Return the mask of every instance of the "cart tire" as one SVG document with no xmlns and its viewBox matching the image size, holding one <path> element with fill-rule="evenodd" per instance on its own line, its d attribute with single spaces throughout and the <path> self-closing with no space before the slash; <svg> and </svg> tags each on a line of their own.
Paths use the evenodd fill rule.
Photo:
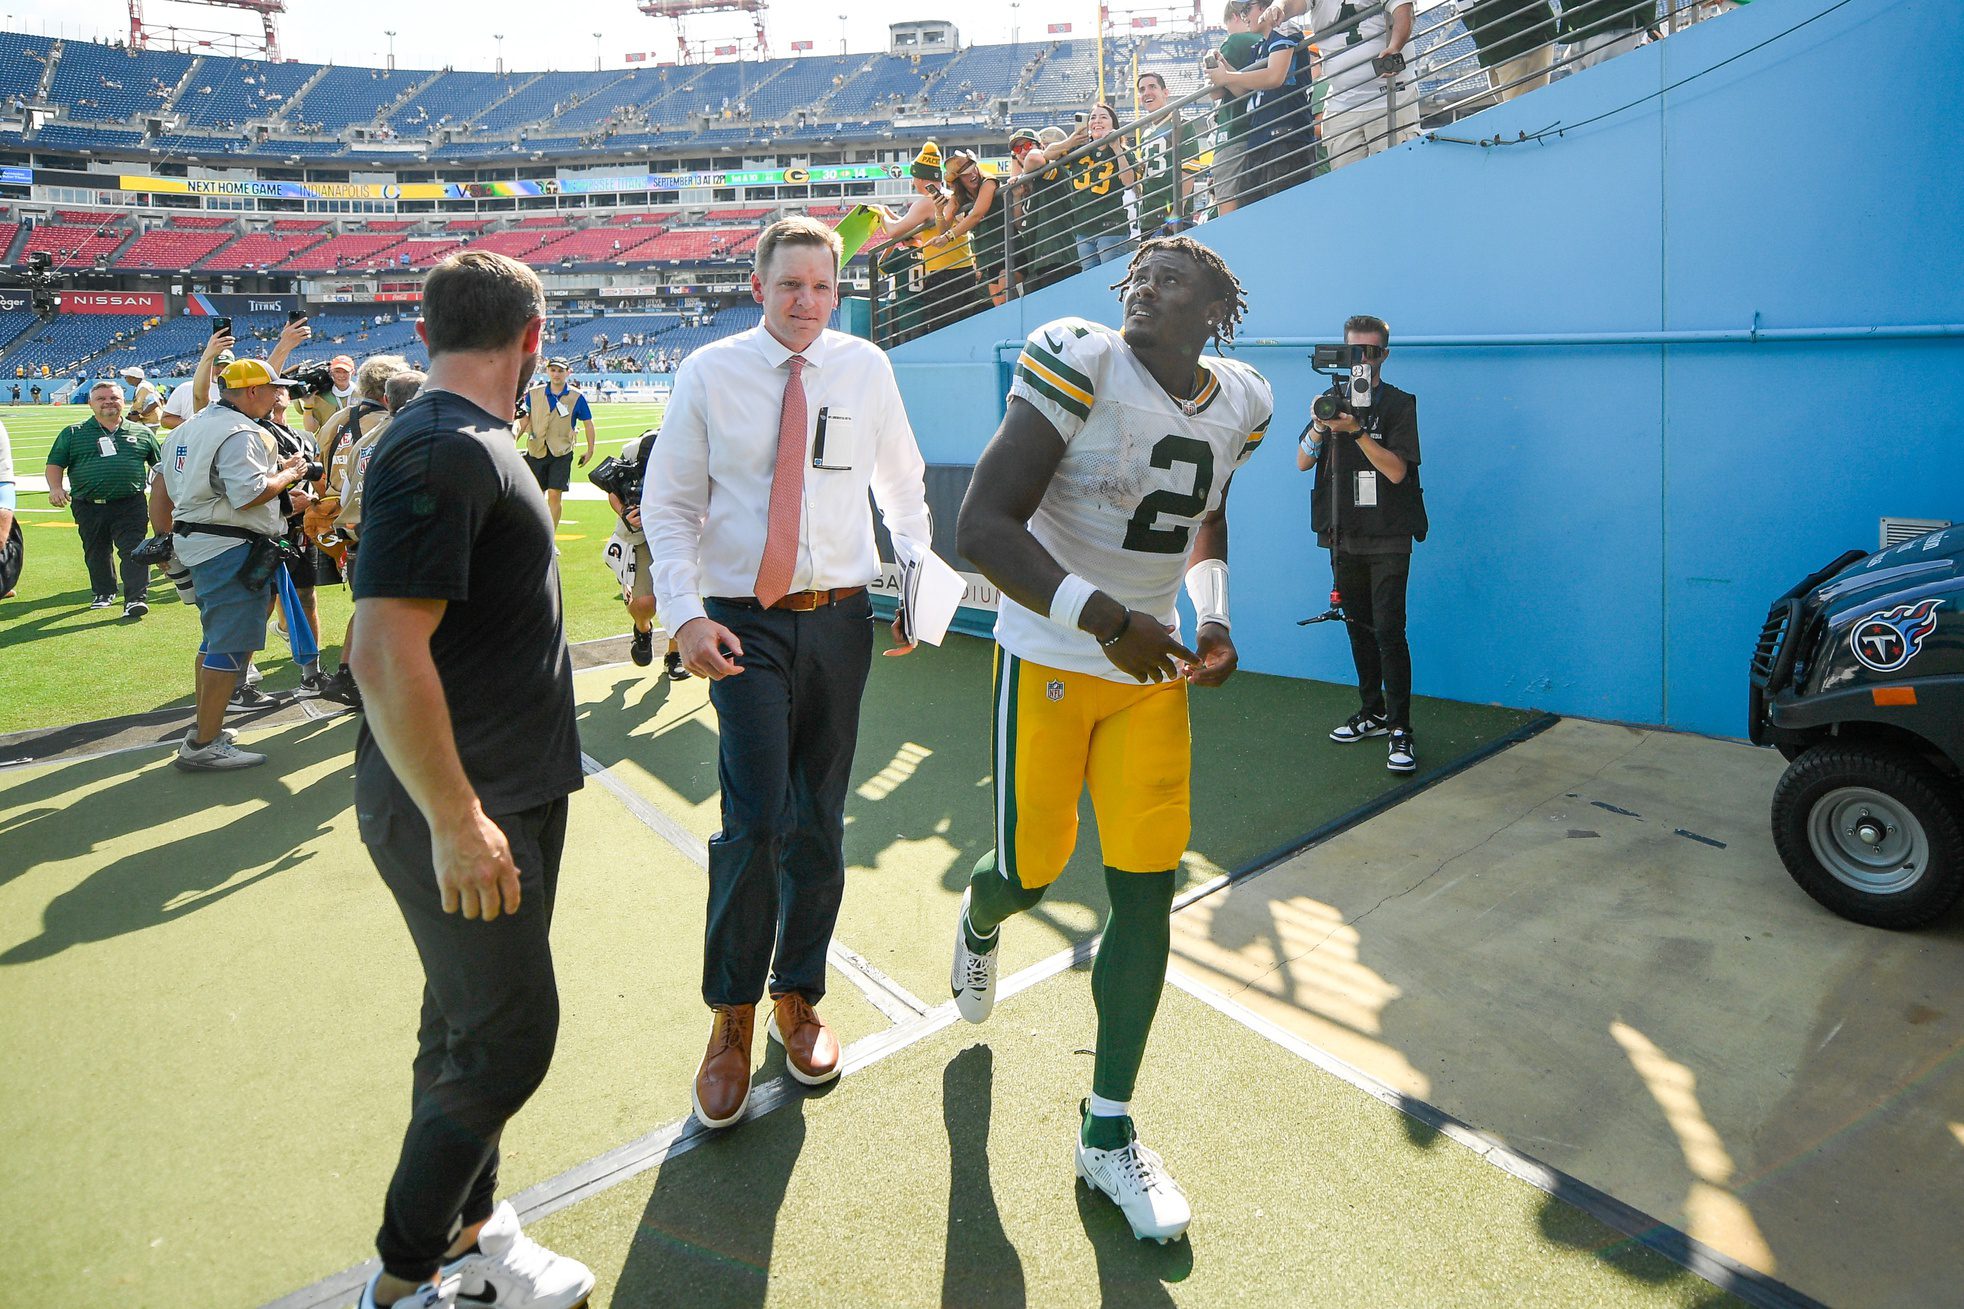
<svg viewBox="0 0 1964 1309">
<path fill-rule="evenodd" d="M 1942 916 L 1964 893 L 1964 806 L 1953 782 L 1921 759 L 1894 749 L 1823 744 L 1809 748 L 1786 770 L 1776 787 L 1771 808 L 1772 837 L 1785 867 L 1804 891 L 1832 912 L 1865 925 L 1898 930 L 1923 926 Z"/>
</svg>

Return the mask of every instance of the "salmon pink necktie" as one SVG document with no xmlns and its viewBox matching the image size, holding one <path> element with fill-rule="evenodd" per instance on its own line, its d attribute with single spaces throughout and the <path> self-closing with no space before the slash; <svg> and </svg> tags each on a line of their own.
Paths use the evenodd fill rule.
<svg viewBox="0 0 1964 1309">
<path fill-rule="evenodd" d="M 806 398 L 800 374 L 807 361 L 795 353 L 788 359 L 789 375 L 783 394 L 776 459 L 769 504 L 767 536 L 755 586 L 755 596 L 766 608 L 774 605 L 789 592 L 796 560 L 802 505 L 803 468 L 806 450 Z"/>
</svg>

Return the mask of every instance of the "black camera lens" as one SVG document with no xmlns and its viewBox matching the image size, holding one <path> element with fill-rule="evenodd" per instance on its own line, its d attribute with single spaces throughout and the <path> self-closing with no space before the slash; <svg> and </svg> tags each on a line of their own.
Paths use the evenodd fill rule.
<svg viewBox="0 0 1964 1309">
<path fill-rule="evenodd" d="M 1316 396 L 1312 403 L 1312 413 L 1318 421 L 1327 422 L 1348 412 L 1349 406 L 1339 395 L 1326 392 Z"/>
<path fill-rule="evenodd" d="M 306 466 L 304 472 L 304 480 L 310 482 L 317 482 L 325 476 L 325 466 L 319 462 L 309 462 Z"/>
</svg>

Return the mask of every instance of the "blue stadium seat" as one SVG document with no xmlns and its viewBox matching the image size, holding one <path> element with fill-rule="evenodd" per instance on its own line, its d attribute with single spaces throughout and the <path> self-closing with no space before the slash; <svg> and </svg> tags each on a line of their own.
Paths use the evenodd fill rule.
<svg viewBox="0 0 1964 1309">
<path fill-rule="evenodd" d="M 261 60 L 207 56 L 173 110 L 183 128 L 227 128 L 279 114 L 301 86 L 319 70 L 319 64 L 273 63 Z"/>
<path fill-rule="evenodd" d="M 513 131 L 519 126 L 544 120 L 603 90 L 627 75 L 618 70 L 596 73 L 566 73 L 548 72 L 504 103 L 491 108 L 474 124 L 480 134 L 491 135 Z"/>
<path fill-rule="evenodd" d="M 97 122 L 122 122 L 141 112 L 156 110 L 166 101 L 193 61 L 194 56 L 170 51 L 139 51 L 73 40 L 66 42 L 50 88 L 50 98 L 57 104 L 67 106 L 73 119 Z"/>
<path fill-rule="evenodd" d="M 7 32 L 0 34 L 0 97 L 31 96 L 38 90 L 55 39 L 46 36 Z"/>
<path fill-rule="evenodd" d="M 524 81 L 527 75 L 447 71 L 406 104 L 392 112 L 387 121 L 405 136 L 452 123 L 460 123 L 507 95 Z"/>
<path fill-rule="evenodd" d="M 352 125 L 371 122 L 387 106 L 429 76 L 429 72 L 395 71 L 367 68 L 333 67 L 295 103 L 291 103 L 283 118 L 287 124 L 310 124 L 327 133 L 339 132 Z"/>
</svg>

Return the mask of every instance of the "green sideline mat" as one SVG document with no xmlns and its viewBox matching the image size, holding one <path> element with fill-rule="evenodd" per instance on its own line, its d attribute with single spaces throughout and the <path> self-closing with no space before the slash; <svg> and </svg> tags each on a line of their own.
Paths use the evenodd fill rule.
<svg viewBox="0 0 1964 1309">
<path fill-rule="evenodd" d="M 992 642 L 952 636 L 947 645 L 899 658 L 876 657 L 864 705 L 847 815 L 848 885 L 837 938 L 930 1004 L 945 999 L 950 942 L 960 896 L 974 862 L 994 843 L 989 749 Z M 1355 689 L 1331 684 L 1242 673 L 1220 689 L 1194 691 L 1190 702 L 1194 745 L 1194 835 L 1183 873 L 1189 883 L 1235 869 L 1405 782 L 1386 771 L 1381 741 L 1346 747 L 1327 741 L 1327 731 L 1355 711 Z M 658 670 L 624 667 L 591 670 L 579 678 L 584 749 L 702 840 L 720 827 L 716 763 L 716 720 L 702 680 L 668 683 Z M 1005 974 L 1096 934 L 1107 908 L 1089 799 L 1084 800 L 1078 854 L 1035 912 L 1020 917 L 1005 934 Z M 1414 707 L 1426 776 L 1526 723 L 1530 713 L 1421 698 Z"/>
<path fill-rule="evenodd" d="M 0 1256 L 11 1270 L 5 1304 L 233 1307 L 264 1302 L 370 1256 L 385 1185 L 406 1120 L 421 976 L 404 924 L 358 841 L 351 803 L 351 720 L 248 736 L 273 762 L 239 774 L 189 777 L 170 768 L 163 749 L 0 774 L 0 1174 Z M 553 932 L 564 1016 L 552 1074 L 505 1137 L 504 1187 L 511 1192 L 689 1114 L 688 1085 L 710 1027 L 697 993 L 704 907 L 701 873 L 657 839 L 599 786 L 576 795 Z M 887 1026 L 850 983 L 835 973 L 826 1012 L 847 1042 Z"/>
<path fill-rule="evenodd" d="M 533 1236 L 592 1265 L 599 1277 L 595 1309 L 904 1306 L 1268 1305 L 1273 1306 L 1704 1306 L 1736 1303 L 1706 1283 L 1169 986 L 1135 1102 L 1143 1131 L 1188 1192 L 1197 1216 L 1188 1241 L 1164 1247 L 1136 1242 L 1114 1208 L 1075 1182 L 1070 1154 L 1076 1107 L 1089 1082 L 1093 1023 L 1088 981 L 1074 972 L 1006 1001 L 984 1028 L 959 1024 L 840 1081 L 825 1094 L 799 1098 L 615 1188 L 534 1224 Z"/>
</svg>

